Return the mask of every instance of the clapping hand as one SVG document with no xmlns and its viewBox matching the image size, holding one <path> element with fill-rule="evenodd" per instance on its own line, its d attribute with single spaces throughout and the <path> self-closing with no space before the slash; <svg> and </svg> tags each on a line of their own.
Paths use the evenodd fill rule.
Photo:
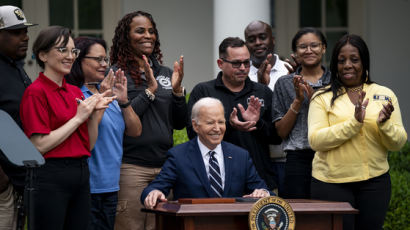
<svg viewBox="0 0 410 230">
<path fill-rule="evenodd" d="M 124 104 L 128 102 L 127 85 L 127 79 L 124 75 L 124 71 L 123 71 L 120 69 L 118 69 L 115 73 L 115 79 L 114 83 L 113 92 L 116 97 L 116 99 L 120 104 Z"/>
<path fill-rule="evenodd" d="M 106 90 L 111 90 L 111 93 L 113 93 L 112 89 L 113 89 L 115 81 L 115 78 L 114 73 L 112 69 L 110 69 L 107 75 L 100 84 L 99 92 L 102 93 L 108 91 Z M 106 95 L 109 96 L 114 96 L 112 95 Z"/>
<path fill-rule="evenodd" d="M 293 83 L 295 91 L 296 97 L 296 99 L 300 101 L 301 103 L 304 99 L 305 97 L 305 93 L 304 95 L 305 92 L 309 101 L 314 93 L 314 89 L 310 86 L 308 82 L 303 80 L 303 77 L 300 75 L 295 75 L 293 79 Z"/>
<path fill-rule="evenodd" d="M 183 56 L 180 56 L 179 63 L 177 61 L 174 63 L 174 67 L 171 81 L 174 94 L 175 93 L 182 93 L 182 89 L 181 85 L 184 75 L 184 63 Z"/>
<path fill-rule="evenodd" d="M 148 86 L 148 90 L 153 94 L 155 94 L 156 90 L 157 90 L 158 84 L 155 78 L 152 70 L 149 64 L 147 57 L 144 55 L 143 54 L 143 59 L 145 63 L 144 64 L 144 70 L 146 79 Z"/>
<path fill-rule="evenodd" d="M 111 91 L 112 90 L 108 90 L 104 92 L 100 94 L 101 93 L 94 94 L 84 100 L 83 100 L 76 98 L 78 106 L 76 116 L 78 116 L 81 121 L 84 121 L 90 117 L 91 113 L 95 110 L 101 110 L 107 108 L 110 103 L 117 97 L 113 96 L 106 96 L 112 94 Z"/>
<path fill-rule="evenodd" d="M 265 85 L 269 85 L 270 81 L 270 72 L 272 68 L 272 65 L 270 64 L 272 60 L 272 54 L 268 54 L 267 58 L 262 63 L 259 68 L 257 72 L 258 82 Z"/>
<path fill-rule="evenodd" d="M 241 113 L 243 118 L 245 121 L 243 122 L 238 119 L 237 113 L 237 109 L 233 107 L 233 110 L 230 116 L 229 122 L 231 126 L 238 130 L 247 132 L 256 130 L 255 126 L 257 122 L 259 119 L 260 113 L 261 103 L 257 97 L 251 96 L 246 111 L 244 108 L 241 104 L 238 104 L 238 107 Z"/>
<path fill-rule="evenodd" d="M 358 99 L 355 105 L 355 109 L 354 116 L 358 122 L 363 123 L 365 116 L 366 112 L 366 108 L 369 102 L 369 99 L 364 100 L 366 93 L 365 91 L 360 91 Z"/>
<path fill-rule="evenodd" d="M 289 60 L 290 59 L 285 59 L 285 62 L 288 64 L 285 64 L 285 66 L 288 70 L 289 75 L 290 74 L 296 71 L 297 68 L 300 64 L 297 59 L 295 55 L 293 54 L 291 54 L 291 57 L 293 61 Z"/>
<path fill-rule="evenodd" d="M 394 110 L 394 107 L 390 99 L 389 102 L 387 104 L 383 104 L 383 107 L 379 113 L 378 120 L 377 118 L 377 123 L 382 123 L 389 119 L 390 119 L 391 115 Z"/>
</svg>

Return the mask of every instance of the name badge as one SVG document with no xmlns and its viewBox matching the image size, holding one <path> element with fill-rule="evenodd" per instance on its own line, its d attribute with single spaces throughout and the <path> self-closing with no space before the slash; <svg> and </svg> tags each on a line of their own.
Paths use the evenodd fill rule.
<svg viewBox="0 0 410 230">
<path fill-rule="evenodd" d="M 391 102 L 392 101 L 391 97 L 390 97 L 386 95 L 379 95 L 375 94 L 374 96 L 373 94 L 373 100 L 376 101 L 378 100 Z"/>
</svg>

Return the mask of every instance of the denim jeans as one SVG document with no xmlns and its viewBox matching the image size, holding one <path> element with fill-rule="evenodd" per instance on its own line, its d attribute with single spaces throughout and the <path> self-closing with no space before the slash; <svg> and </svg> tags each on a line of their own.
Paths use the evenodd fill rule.
<svg viewBox="0 0 410 230">
<path fill-rule="evenodd" d="M 118 192 L 116 191 L 114 192 L 94 194 L 91 194 L 91 220 L 90 225 L 88 229 L 91 230 L 113 230 L 114 228 L 115 219 L 118 200 Z"/>
</svg>

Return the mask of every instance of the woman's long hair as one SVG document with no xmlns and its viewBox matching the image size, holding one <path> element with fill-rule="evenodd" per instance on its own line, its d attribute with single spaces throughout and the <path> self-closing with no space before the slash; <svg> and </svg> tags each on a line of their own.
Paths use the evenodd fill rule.
<svg viewBox="0 0 410 230">
<path fill-rule="evenodd" d="M 110 60 L 111 64 L 116 64 L 120 68 L 126 72 L 130 74 L 130 76 L 134 81 L 136 85 L 140 85 L 141 79 L 137 58 L 130 45 L 130 39 L 129 35 L 130 31 L 130 25 L 134 17 L 139 16 L 143 16 L 149 19 L 153 27 L 156 39 L 153 52 L 150 57 L 156 58 L 162 64 L 162 53 L 160 49 L 160 44 L 158 32 L 156 25 L 152 17 L 149 13 L 141 11 L 136 11 L 138 12 L 133 12 L 126 15 L 119 21 L 117 26 L 115 30 L 115 34 L 112 40 L 113 44 L 110 51 Z"/>
</svg>

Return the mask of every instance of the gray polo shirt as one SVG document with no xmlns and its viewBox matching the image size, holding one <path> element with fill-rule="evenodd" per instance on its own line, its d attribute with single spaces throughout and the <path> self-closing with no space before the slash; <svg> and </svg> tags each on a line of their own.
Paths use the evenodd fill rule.
<svg viewBox="0 0 410 230">
<path fill-rule="evenodd" d="M 276 83 L 273 93 L 273 97 L 272 104 L 273 102 L 272 110 L 273 122 L 280 120 L 286 114 L 290 107 L 296 96 L 293 84 L 293 79 L 294 75 L 299 75 L 301 71 L 301 66 L 295 71 L 297 72 L 291 74 L 280 77 Z M 308 118 L 309 100 L 305 97 L 304 101 L 303 101 L 293 128 L 287 137 L 282 141 L 284 151 L 293 150 L 310 149 L 310 146 L 308 142 Z M 330 77 L 331 75 L 329 70 L 322 66 L 324 73 L 322 77 L 315 84 L 308 82 L 315 90 L 321 87 L 330 83 Z"/>
</svg>

